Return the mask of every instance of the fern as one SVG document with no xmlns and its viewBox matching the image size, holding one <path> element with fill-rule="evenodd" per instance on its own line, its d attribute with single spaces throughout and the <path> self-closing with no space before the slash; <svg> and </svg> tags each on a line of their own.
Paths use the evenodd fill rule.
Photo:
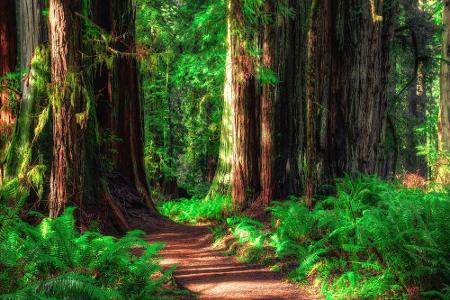
<svg viewBox="0 0 450 300">
<path fill-rule="evenodd" d="M 177 201 L 169 201 L 159 202 L 158 205 L 160 212 L 178 222 L 194 224 L 200 222 L 225 221 L 226 217 L 231 214 L 232 208 L 231 199 L 228 197 L 219 195 L 214 198 L 207 200 L 195 198 L 191 199 L 181 199 Z"/>
<path fill-rule="evenodd" d="M 170 271 L 158 276 L 161 272 L 157 255 L 162 246 L 161 244 L 149 244 L 141 238 L 143 231 L 132 231 L 122 238 L 116 238 L 109 236 L 104 236 L 97 232 L 89 231 L 81 234 L 76 230 L 73 215 L 74 208 L 68 208 L 62 216 L 54 219 L 46 218 L 40 224 L 33 226 L 24 222 L 19 218 L 13 218 L 7 225 L 3 224 L 0 233 L 0 251 L 2 259 L 0 263 L 0 299 L 148 299 L 165 292 L 161 285 L 170 277 Z"/>
<path fill-rule="evenodd" d="M 302 282 L 313 279 L 322 286 L 322 291 L 327 298 L 334 299 L 426 297 L 439 297 L 444 298 L 449 296 L 448 285 L 450 281 L 450 198 L 448 190 L 444 192 L 414 190 L 380 180 L 374 177 L 347 177 L 337 182 L 337 195 L 320 200 L 312 212 L 300 200 L 293 198 L 283 202 L 275 202 L 269 209 L 272 214 L 272 227 L 269 233 L 261 223 L 246 217 L 232 217 L 227 220 L 228 231 L 233 235 L 237 243 L 248 252 L 258 251 L 260 258 L 272 250 L 278 260 L 286 261 L 295 260 L 297 265 L 289 275 L 291 280 Z"/>
</svg>

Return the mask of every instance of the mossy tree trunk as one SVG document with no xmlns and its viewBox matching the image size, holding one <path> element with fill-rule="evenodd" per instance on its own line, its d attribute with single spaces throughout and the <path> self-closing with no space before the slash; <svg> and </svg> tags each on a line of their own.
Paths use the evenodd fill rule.
<svg viewBox="0 0 450 300">
<path fill-rule="evenodd" d="M 206 198 L 211 200 L 218 196 L 231 196 L 231 172 L 233 144 L 232 137 L 232 121 L 233 123 L 232 114 L 232 74 L 231 47 L 230 16 L 227 17 L 227 47 L 226 64 L 223 101 L 223 108 L 221 124 L 220 141 L 218 162 L 214 178 L 211 185 L 210 189 Z"/>
<path fill-rule="evenodd" d="M 308 44 L 307 57 L 308 57 L 307 72 L 306 103 L 306 126 L 307 130 L 306 141 L 306 157 L 305 192 L 308 202 L 314 195 L 319 181 L 318 174 L 319 159 L 317 150 L 319 141 L 319 132 L 317 128 L 321 128 L 318 116 L 320 99 L 327 98 L 329 79 L 323 74 L 327 74 L 326 68 L 331 64 L 330 57 L 331 41 L 329 38 L 331 27 L 331 12 L 330 1 L 323 1 L 313 0 L 310 8 L 309 17 Z"/>
<path fill-rule="evenodd" d="M 81 2 L 76 0 L 51 0 L 49 8 L 52 89 L 51 93 L 53 128 L 53 158 L 51 175 L 49 203 L 50 217 L 59 215 L 67 204 L 76 205 L 82 210 L 83 188 L 83 172 L 84 146 L 82 113 L 84 109 L 82 100 L 81 89 L 80 68 L 82 64 L 81 57 L 81 20 L 75 13 L 81 13 Z"/>
<path fill-rule="evenodd" d="M 227 161 L 228 165 L 219 163 L 219 168 L 210 195 L 217 189 L 219 179 L 228 179 L 227 173 L 221 170 L 229 170 L 227 166 L 232 165 L 232 193 L 235 209 L 262 208 L 267 207 L 272 199 L 279 199 L 300 193 L 302 164 L 304 153 L 304 129 L 305 93 L 306 35 L 307 11 L 308 3 L 287 0 L 282 3 L 266 0 L 261 7 L 264 15 L 270 17 L 270 21 L 260 19 L 253 24 L 244 18 L 240 2 L 230 1 L 229 18 L 229 33 L 227 71 L 225 94 L 225 107 L 222 128 L 221 162 Z M 296 16 L 280 12 L 280 6 L 292 8 L 296 11 Z M 250 54 L 249 49 L 256 46 L 260 49 L 261 55 Z M 232 114 L 227 113 L 227 106 L 231 107 Z M 226 136 L 233 136 L 231 140 L 226 140 Z"/>
<path fill-rule="evenodd" d="M 134 1 L 111 0 L 107 1 L 92 1 L 90 7 L 84 7 L 84 16 L 79 1 L 56 1 L 50 1 L 50 48 L 52 56 L 52 91 L 51 96 L 53 107 L 53 142 L 54 146 L 51 182 L 50 211 L 52 216 L 59 214 L 66 204 L 77 205 L 82 216 L 80 222 L 84 223 L 85 219 L 99 219 L 110 218 L 115 226 L 120 230 L 129 230 L 131 218 L 145 215 L 154 217 L 158 216 L 150 197 L 143 164 L 143 120 L 135 40 L 135 6 Z M 81 21 L 86 22 L 83 26 L 99 26 L 108 38 L 109 44 L 103 49 L 96 49 L 89 43 L 88 36 L 84 37 L 85 41 L 81 44 Z M 90 54 L 81 59 L 81 50 Z M 87 20 L 90 16 L 94 21 L 94 25 Z"/>
<path fill-rule="evenodd" d="M 20 0 L 18 3 L 18 22 L 20 57 L 20 66 L 21 70 L 29 70 L 22 82 L 22 96 L 18 112 L 17 122 L 13 136 L 11 146 L 8 152 L 5 174 L 8 178 L 15 176 L 23 177 L 28 170 L 33 167 L 31 164 L 37 165 L 48 164 L 51 158 L 51 152 L 46 149 L 52 143 L 48 133 L 49 126 L 47 121 L 43 129 L 35 134 L 35 129 L 38 124 L 39 116 L 46 117 L 48 113 L 47 107 L 48 103 L 47 90 L 47 86 L 50 81 L 50 75 L 49 50 L 43 45 L 48 39 L 48 33 L 47 21 L 43 15 L 43 10 L 45 7 L 42 1 L 36 0 Z M 40 186 L 41 192 L 44 186 Z"/>
</svg>

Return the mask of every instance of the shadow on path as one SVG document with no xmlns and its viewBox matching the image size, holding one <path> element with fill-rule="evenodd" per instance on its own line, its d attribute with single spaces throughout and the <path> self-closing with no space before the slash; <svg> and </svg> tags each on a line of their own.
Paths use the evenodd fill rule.
<svg viewBox="0 0 450 300">
<path fill-rule="evenodd" d="M 177 265 L 174 276 L 177 283 L 197 294 L 200 299 L 321 299 L 322 297 L 311 296 L 297 286 L 286 281 L 281 274 L 272 272 L 265 267 L 259 265 L 236 262 L 235 258 L 221 255 L 221 249 L 215 249 L 211 247 L 211 234 L 206 226 L 186 226 L 168 222 L 157 231 L 151 231 L 146 239 L 150 242 L 164 242 L 166 246 L 161 253 L 163 267 Z"/>
</svg>

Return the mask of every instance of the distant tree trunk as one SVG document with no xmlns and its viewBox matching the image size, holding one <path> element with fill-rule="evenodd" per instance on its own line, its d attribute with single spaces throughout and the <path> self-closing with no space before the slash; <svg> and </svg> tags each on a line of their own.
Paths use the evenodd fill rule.
<svg viewBox="0 0 450 300">
<path fill-rule="evenodd" d="M 17 41 L 16 34 L 17 30 L 16 25 L 16 21 L 15 0 L 2 0 L 0 3 L 0 77 L 8 73 L 15 71 L 17 63 Z M 3 179 L 4 171 L 3 167 L 5 159 L 5 151 L 9 142 L 15 120 L 15 117 L 9 103 L 12 98 L 16 97 L 15 93 L 8 88 L 8 83 L 5 79 L 0 82 L 0 99 L 1 103 L 0 114 L 0 183 Z"/>
<path fill-rule="evenodd" d="M 426 35 L 422 32 L 427 28 L 420 22 L 415 19 L 423 20 L 427 19 L 426 14 L 421 10 L 419 1 L 416 0 L 411 2 L 407 9 L 408 20 L 411 37 L 411 46 L 414 57 L 414 65 L 412 70 L 414 78 L 409 88 L 408 106 L 406 142 L 405 165 L 406 170 L 410 172 L 417 172 L 422 176 L 426 176 L 428 167 L 426 157 L 417 155 L 417 147 L 425 143 L 422 137 L 417 134 L 416 129 L 425 122 L 426 106 L 427 101 L 426 88 L 426 67 L 424 59 L 427 49 L 427 44 Z"/>
<path fill-rule="evenodd" d="M 50 0 L 49 12 L 52 86 L 51 99 L 53 107 L 53 158 L 50 187 L 49 207 L 51 216 L 58 216 L 67 204 L 74 204 L 81 208 L 83 196 L 83 171 L 84 143 L 82 125 L 83 120 L 78 117 L 83 110 L 81 91 L 80 71 L 81 61 L 81 32 L 80 19 L 75 13 L 81 13 L 81 2 L 77 0 Z"/>
<path fill-rule="evenodd" d="M 407 128 L 406 145 L 408 154 L 405 161 L 407 171 L 417 173 L 425 177 L 427 174 L 427 166 L 426 157 L 417 155 L 418 150 L 417 147 L 424 144 L 417 135 L 416 131 L 417 127 L 423 124 L 425 120 L 425 110 L 426 100 L 424 75 L 425 77 L 424 63 L 421 61 L 416 61 L 415 78 L 409 90 L 408 105 L 408 116 L 409 120 Z"/>
<path fill-rule="evenodd" d="M 440 182 L 446 183 L 450 183 L 450 62 L 450 0 L 444 0 L 443 19 L 444 26 L 442 54 L 442 58 L 440 80 L 441 91 L 440 94 L 440 104 L 439 125 L 438 132 L 440 156 L 438 163 L 437 177 Z"/>
<path fill-rule="evenodd" d="M 6 177 L 12 177 L 26 172 L 32 162 L 36 164 L 43 163 L 44 156 L 48 164 L 52 152 L 45 148 L 52 143 L 47 139 L 42 143 L 37 143 L 39 137 L 34 137 L 34 130 L 37 124 L 37 116 L 41 114 L 42 109 L 46 107 L 48 98 L 46 94 L 47 86 L 50 80 L 49 75 L 49 62 L 48 51 L 43 45 L 48 39 L 48 32 L 47 22 L 43 14 L 44 5 L 42 1 L 38 0 L 20 0 L 18 3 L 18 16 L 20 59 L 20 69 L 29 71 L 22 81 L 22 96 L 19 108 L 18 117 L 10 149 L 9 149 L 5 171 Z M 42 144 L 48 145 L 42 148 Z"/>
<path fill-rule="evenodd" d="M 308 87 L 308 127 L 307 174 L 306 194 L 310 197 L 318 191 L 320 185 L 331 183 L 334 178 L 340 177 L 347 173 L 357 172 L 382 175 L 383 169 L 384 148 L 383 148 L 386 120 L 387 92 L 388 76 L 390 69 L 389 51 L 393 33 L 393 16 L 396 6 L 392 1 L 361 0 L 355 1 L 345 0 L 343 1 L 322 1 L 318 7 L 318 20 L 312 20 L 312 29 L 317 31 L 316 37 L 309 41 L 317 43 L 318 54 L 315 59 L 310 59 L 308 71 L 308 84 L 314 84 Z M 354 14 L 356 6 L 360 13 Z"/>
<path fill-rule="evenodd" d="M 255 73 L 256 71 L 254 61 L 247 49 L 249 41 L 246 36 L 245 22 L 242 10 L 242 5 L 241 1 L 235 0 L 231 0 L 230 6 L 231 22 L 231 41 L 230 45 L 231 51 L 232 75 L 232 94 L 233 120 L 232 124 L 233 140 L 232 183 L 232 192 L 233 206 L 235 210 L 244 210 L 252 206 L 260 192 L 259 163 L 259 125 L 257 121 L 259 116 L 259 96 L 257 95 L 256 78 Z"/>
<path fill-rule="evenodd" d="M 32 68 L 31 63 L 36 48 L 48 40 L 48 31 L 47 20 L 44 16 L 44 10 L 46 7 L 42 1 L 38 0 L 18 0 L 18 24 L 20 41 L 19 39 L 20 49 L 20 65 L 22 69 Z M 24 91 L 27 91 L 29 86 L 29 82 L 24 82 Z"/>
</svg>

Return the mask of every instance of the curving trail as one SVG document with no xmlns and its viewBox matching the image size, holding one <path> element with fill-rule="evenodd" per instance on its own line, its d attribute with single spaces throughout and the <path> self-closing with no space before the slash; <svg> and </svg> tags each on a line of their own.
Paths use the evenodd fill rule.
<svg viewBox="0 0 450 300">
<path fill-rule="evenodd" d="M 236 262 L 235 258 L 221 255 L 221 249 L 211 248 L 211 234 L 206 226 L 186 226 L 167 222 L 157 231 L 151 232 L 146 239 L 150 242 L 163 242 L 167 245 L 161 253 L 163 267 L 177 265 L 174 275 L 176 282 L 197 295 L 199 299 L 321 299 L 322 297 L 309 295 L 297 286 L 289 283 L 278 273 L 272 272 L 265 267 L 259 265 Z"/>
</svg>

